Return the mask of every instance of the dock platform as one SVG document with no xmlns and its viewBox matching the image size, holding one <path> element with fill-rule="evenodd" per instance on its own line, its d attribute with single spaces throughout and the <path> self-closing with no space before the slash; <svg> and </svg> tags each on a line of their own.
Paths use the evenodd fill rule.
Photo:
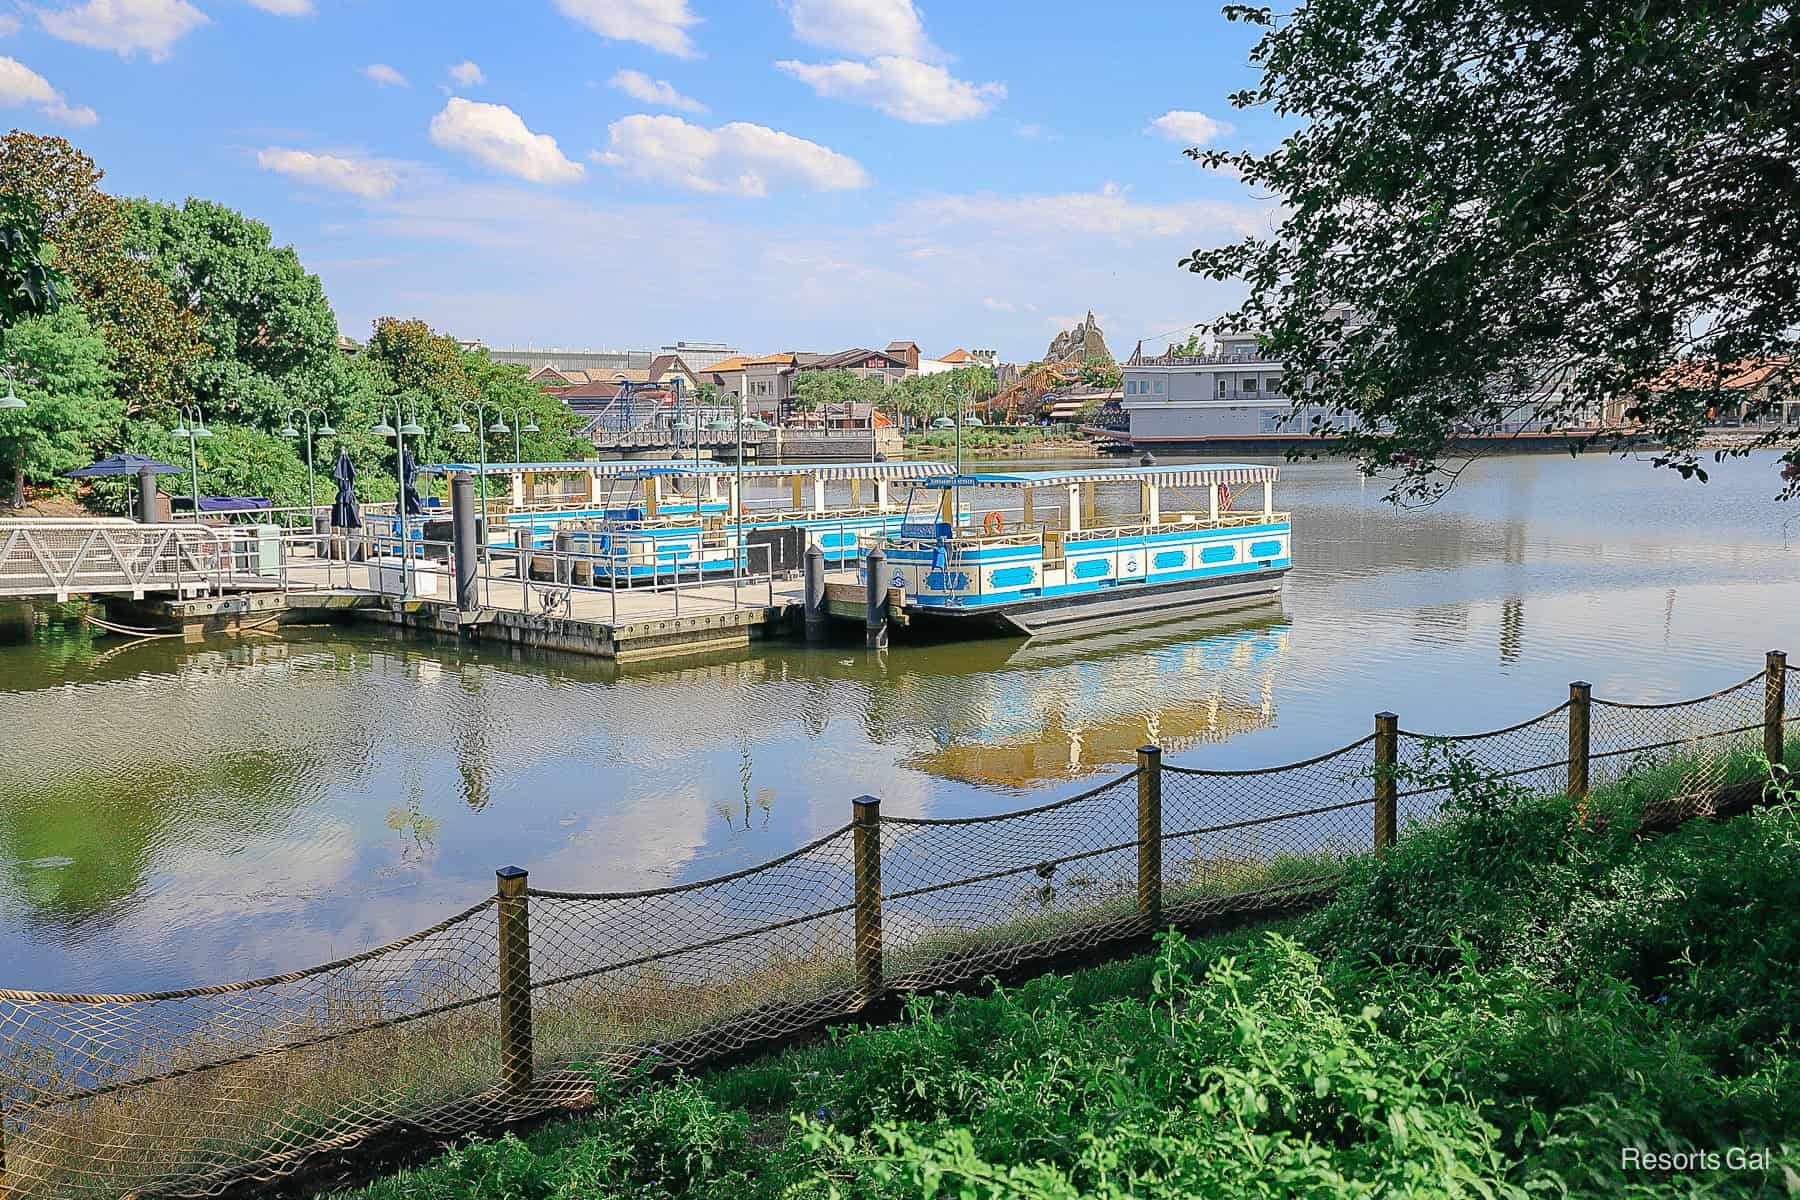
<svg viewBox="0 0 1800 1200">
<path fill-rule="evenodd" d="M 228 596 L 107 601 L 109 618 L 132 628 L 181 633 L 190 641 L 270 626 L 361 621 L 399 626 L 422 632 L 634 662 L 741 649 L 753 639 L 803 633 L 804 585 L 802 578 L 748 581 L 734 588 L 732 581 L 687 581 L 679 588 L 570 589 L 544 578 L 521 582 L 510 562 L 495 561 L 496 572 L 479 583 L 480 608 L 462 612 L 448 596 L 453 584 L 438 564 L 420 563 L 416 593 L 403 598 L 378 586 L 379 565 L 336 562 L 292 565 L 287 590 Z M 827 612 L 831 617 L 862 626 L 865 616 L 864 586 L 853 571 L 837 571 L 826 575 Z M 897 595 L 890 597 L 890 621 L 898 626 L 906 620 Z"/>
</svg>

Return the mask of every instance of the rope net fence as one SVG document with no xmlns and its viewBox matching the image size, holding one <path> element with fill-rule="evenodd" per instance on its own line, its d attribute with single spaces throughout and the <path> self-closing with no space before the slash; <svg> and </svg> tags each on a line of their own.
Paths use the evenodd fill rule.
<svg viewBox="0 0 1800 1200">
<path fill-rule="evenodd" d="M 1350 859 L 1385 844 L 1471 785 L 1550 793 L 1657 781 L 1657 793 L 1694 798 L 1738 780 L 1786 735 L 1786 665 L 1771 655 L 1769 670 L 1707 696 L 1668 705 L 1589 699 L 1584 691 L 1540 716 L 1489 733 L 1445 738 L 1408 731 L 1384 713 L 1373 735 L 1301 762 L 1257 770 L 1210 770 L 1161 763 L 1161 750 L 1145 747 L 1135 768 L 1070 797 L 1015 812 L 968 818 L 884 818 L 870 796 L 854 802 L 851 822 L 771 862 L 710 880 L 629 894 L 532 889 L 516 867 L 500 872 L 495 896 L 405 939 L 305 971 L 239 983 L 135 996 L 0 991 L 0 1198 L 208 1195 L 282 1175 L 382 1132 L 445 1137 L 593 1100 L 595 1077 L 653 1064 L 695 1067 L 860 1011 L 879 995 L 971 982 L 1050 957 L 1140 938 L 1165 924 L 1308 902 L 1332 889 Z"/>
</svg>

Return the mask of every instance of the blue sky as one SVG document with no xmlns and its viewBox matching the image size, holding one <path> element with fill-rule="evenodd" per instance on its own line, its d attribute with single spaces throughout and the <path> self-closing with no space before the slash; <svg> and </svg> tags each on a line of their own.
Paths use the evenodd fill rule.
<svg viewBox="0 0 1800 1200">
<path fill-rule="evenodd" d="M 749 351 L 831 350 L 910 337 L 930 354 L 991 345 L 1015 360 L 1039 356 L 1053 333 L 1093 308 L 1117 353 L 1219 313 L 1237 293 L 1177 270 L 1183 252 L 1270 227 L 1272 203 L 1182 157 L 1184 144 L 1266 148 L 1278 134 L 1266 114 L 1231 111 L 1226 97 L 1254 80 L 1245 60 L 1253 33 L 1223 20 L 1216 5 L 1119 0 L 1104 6 L 998 0 L 41 0 L 0 0 L 0 102 L 14 126 L 68 136 L 100 162 L 112 191 L 175 200 L 197 194 L 263 219 L 322 277 L 345 332 L 360 338 L 377 315 L 421 316 L 444 330 L 497 345 L 652 347 L 680 338 L 731 341 Z"/>
</svg>

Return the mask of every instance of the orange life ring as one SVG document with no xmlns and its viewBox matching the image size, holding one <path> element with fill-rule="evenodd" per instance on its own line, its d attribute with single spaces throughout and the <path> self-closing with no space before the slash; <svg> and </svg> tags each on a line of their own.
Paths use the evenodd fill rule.
<svg viewBox="0 0 1800 1200">
<path fill-rule="evenodd" d="M 1002 513 L 998 511 L 990 511 L 984 518 L 983 523 L 984 529 L 989 535 L 997 536 L 1004 531 L 1004 519 Z"/>
</svg>

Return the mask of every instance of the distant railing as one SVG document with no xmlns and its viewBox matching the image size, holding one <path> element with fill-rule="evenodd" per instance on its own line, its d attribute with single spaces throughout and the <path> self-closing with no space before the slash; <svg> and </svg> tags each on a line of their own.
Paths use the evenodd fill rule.
<svg viewBox="0 0 1800 1200">
<path fill-rule="evenodd" d="M 51 596 L 61 601 L 80 594 L 113 594 L 141 598 L 152 591 L 194 595 L 275 584 L 280 579 L 280 536 L 266 537 L 251 529 L 170 524 L 146 526 L 121 519 L 25 519 L 0 522 L 0 596 Z"/>
<path fill-rule="evenodd" d="M 1584 682 L 1547 713 L 1487 734 L 1442 738 L 1405 731 L 1392 713 L 1377 714 L 1371 735 L 1304 761 L 1262 770 L 1211 770 L 1163 763 L 1159 747 L 1142 747 L 1135 769 L 1067 798 L 991 817 L 923 818 L 884 814 L 876 797 L 857 797 L 847 823 L 766 864 L 699 882 L 633 892 L 540 890 L 515 866 L 498 871 L 495 895 L 401 940 L 316 967 L 249 981 L 156 993 L 92 995 L 0 990 L 0 1193 L 15 1198 L 209 1192 L 290 1172 L 313 1157 L 394 1129 L 434 1139 L 593 1100 L 595 1075 L 649 1063 L 689 1067 L 862 1010 L 882 996 L 973 981 L 1072 951 L 1133 942 L 1161 927 L 1315 903 L 1332 890 L 1352 856 L 1385 853 L 1409 823 L 1433 818 L 1452 786 L 1433 765 L 1449 755 L 1494 780 L 1584 799 L 1592 789 L 1654 771 L 1672 800 L 1644 818 L 1659 823 L 1706 811 L 1762 757 L 1780 762 L 1787 725 L 1785 656 L 1772 651 L 1759 674 L 1703 698 L 1668 704 L 1596 700 Z"/>
</svg>

